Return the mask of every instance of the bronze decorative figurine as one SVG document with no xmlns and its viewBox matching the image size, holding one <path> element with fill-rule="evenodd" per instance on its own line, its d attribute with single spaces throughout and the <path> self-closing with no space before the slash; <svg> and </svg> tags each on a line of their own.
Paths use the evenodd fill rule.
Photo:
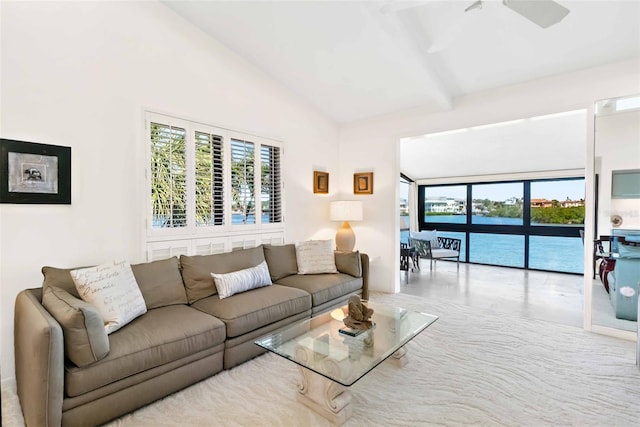
<svg viewBox="0 0 640 427">
<path fill-rule="evenodd" d="M 358 295 L 353 295 L 349 297 L 348 304 L 348 314 L 343 321 L 346 326 L 353 329 L 364 330 L 371 328 L 372 324 L 371 317 L 374 312 L 374 310 L 365 306 Z"/>
</svg>

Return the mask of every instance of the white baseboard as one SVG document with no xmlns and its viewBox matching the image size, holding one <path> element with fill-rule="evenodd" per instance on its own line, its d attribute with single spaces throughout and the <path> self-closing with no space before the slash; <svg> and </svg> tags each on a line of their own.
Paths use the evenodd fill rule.
<svg viewBox="0 0 640 427">
<path fill-rule="evenodd" d="M 592 325 L 591 330 L 592 332 L 610 336 L 627 340 L 632 341 L 637 341 L 638 336 L 635 331 L 628 331 L 596 325 Z"/>
</svg>

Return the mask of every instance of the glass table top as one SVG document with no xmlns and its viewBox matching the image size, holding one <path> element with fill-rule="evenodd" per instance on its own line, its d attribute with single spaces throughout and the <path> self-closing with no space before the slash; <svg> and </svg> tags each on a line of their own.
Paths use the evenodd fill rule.
<svg viewBox="0 0 640 427">
<path fill-rule="evenodd" d="M 254 342 L 259 346 L 336 382 L 345 386 L 350 386 L 406 344 L 438 319 L 438 317 L 401 308 L 363 301 L 367 307 L 375 309 L 372 318 L 374 327 L 356 336 L 348 336 L 338 331 L 345 326 L 341 319 L 347 311 L 347 307 L 324 313 L 313 318 L 300 321 L 259 338 Z"/>
</svg>

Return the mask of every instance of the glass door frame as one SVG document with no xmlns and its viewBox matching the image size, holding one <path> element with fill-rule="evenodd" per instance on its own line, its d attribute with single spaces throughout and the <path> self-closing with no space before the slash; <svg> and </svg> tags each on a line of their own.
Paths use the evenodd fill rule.
<svg viewBox="0 0 640 427">
<path fill-rule="evenodd" d="M 473 182 L 419 185 L 418 196 L 418 224 L 420 230 L 436 230 L 446 232 L 458 232 L 465 233 L 465 245 L 466 249 L 463 262 L 470 262 L 470 233 L 479 233 L 517 235 L 524 236 L 524 254 L 523 267 L 511 267 L 529 269 L 530 245 L 529 236 L 570 237 L 580 237 L 580 231 L 585 229 L 584 223 L 580 226 L 546 225 L 531 225 L 531 183 L 539 182 L 581 180 L 586 180 L 585 176 L 574 176 L 572 177 L 528 179 Z M 500 184 L 503 183 L 523 183 L 523 208 L 522 225 L 498 225 L 472 224 L 473 200 L 472 190 L 474 185 L 487 184 Z M 431 187 L 445 187 L 448 186 L 466 186 L 466 222 L 462 224 L 432 221 L 425 223 L 425 189 Z M 587 194 L 585 190 L 585 211 L 587 206 Z M 562 272 L 568 274 L 583 274 L 583 272 L 572 273 L 568 272 Z"/>
</svg>

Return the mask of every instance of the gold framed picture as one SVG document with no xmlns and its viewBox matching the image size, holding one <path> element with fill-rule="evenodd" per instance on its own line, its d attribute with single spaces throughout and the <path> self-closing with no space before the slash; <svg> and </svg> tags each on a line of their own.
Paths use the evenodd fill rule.
<svg viewBox="0 0 640 427">
<path fill-rule="evenodd" d="M 326 172 L 314 171 L 313 180 L 313 193 L 326 194 L 329 192 L 329 173 Z"/>
<path fill-rule="evenodd" d="M 367 172 L 365 173 L 354 173 L 354 185 L 353 190 L 354 194 L 373 194 L 373 172 Z"/>
</svg>

